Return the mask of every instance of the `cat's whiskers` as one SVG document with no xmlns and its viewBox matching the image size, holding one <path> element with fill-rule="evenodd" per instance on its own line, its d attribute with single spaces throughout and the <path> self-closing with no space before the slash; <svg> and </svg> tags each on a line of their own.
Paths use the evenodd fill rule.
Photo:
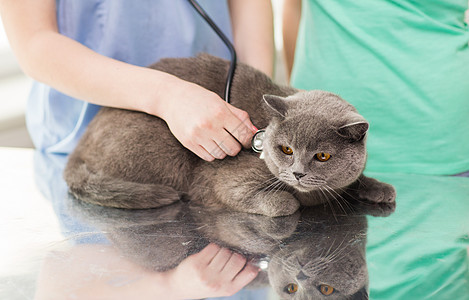
<svg viewBox="0 0 469 300">
<path fill-rule="evenodd" d="M 328 188 L 329 187 L 325 186 L 323 187 L 326 192 L 330 195 L 333 200 L 337 200 L 336 201 L 342 209 L 343 212 L 344 210 L 341 204 L 340 205 L 340 201 L 339 203 L 336 198 Z"/>
<path fill-rule="evenodd" d="M 285 171 L 281 171 L 279 174 L 278 178 L 282 181 L 287 183 L 293 186 L 297 183 L 297 180 L 292 178 L 292 176 L 289 172 Z"/>
<path fill-rule="evenodd" d="M 343 247 L 344 241 L 345 243 L 345 239 L 346 238 L 342 239 L 341 243 L 335 247 L 334 251 L 333 251 L 326 256 L 325 259 L 330 263 L 334 262 L 337 258 L 340 255 L 349 247 L 347 246 Z M 351 240 L 350 240 L 346 243 L 350 244 L 353 239 Z M 335 241 L 334 242 L 335 244 Z"/>
<path fill-rule="evenodd" d="M 300 182 L 305 185 L 308 185 L 310 187 L 317 187 L 322 186 L 326 184 L 326 181 L 322 179 L 310 178 L 305 178 L 307 179 L 302 179 Z"/>
<path fill-rule="evenodd" d="M 347 210 L 346 212 L 345 207 L 349 209 L 349 212 L 353 213 L 353 207 L 349 204 L 347 200 L 335 190 L 331 187 L 327 185 L 325 185 L 325 187 L 329 192 L 331 195 L 334 194 L 338 197 L 334 197 L 334 198 L 342 209 L 342 210 L 346 216 L 347 214 Z M 343 202 L 343 206 L 342 204 Z"/>
<path fill-rule="evenodd" d="M 345 243 L 345 237 L 337 246 L 336 243 L 336 239 L 335 239 L 331 242 L 330 246 L 325 253 L 321 253 L 320 257 L 321 257 L 322 264 L 328 264 L 333 262 L 342 252 L 346 250 L 347 247 L 343 247 L 344 241 Z"/>
<path fill-rule="evenodd" d="M 325 260 L 322 254 L 320 254 L 314 259 L 307 263 L 302 269 L 303 272 L 308 276 L 312 277 L 316 277 L 321 274 L 319 273 L 324 270 L 328 267 L 329 263 L 327 260 Z"/>
<path fill-rule="evenodd" d="M 288 260 L 282 259 L 282 257 L 278 255 L 275 257 L 277 258 L 283 262 L 283 266 L 284 270 L 288 272 L 289 273 L 295 273 L 297 269 L 297 267 L 295 267 L 291 261 L 287 259 Z"/>
<path fill-rule="evenodd" d="M 334 188 L 338 190 L 339 190 L 344 194 L 348 196 L 355 201 L 359 202 L 360 203 L 366 203 L 366 202 L 358 198 L 358 197 L 351 194 L 347 192 L 347 189 L 343 188 Z M 349 187 L 348 190 L 357 191 L 360 189 L 353 189 Z"/>
<path fill-rule="evenodd" d="M 266 186 L 260 189 L 257 189 L 257 192 L 251 197 L 255 198 L 260 194 L 266 192 L 267 190 L 267 194 L 269 193 L 271 188 L 275 186 L 280 182 L 282 182 L 276 177 L 274 177 L 269 179 L 264 183 Z M 254 191 L 257 188 L 253 188 Z"/>
<path fill-rule="evenodd" d="M 272 195 L 270 194 L 274 194 L 280 190 L 281 189 L 278 189 L 282 187 L 284 183 L 282 181 L 278 180 L 278 181 L 268 192 L 267 190 L 266 197 Z"/>
<path fill-rule="evenodd" d="M 259 185 L 246 185 L 245 189 L 246 187 L 245 193 L 246 195 L 250 195 L 253 193 L 254 193 L 251 197 L 255 197 L 260 193 L 265 192 L 268 188 L 274 184 L 275 184 L 278 179 L 274 176 L 266 180 Z M 260 185 L 263 188 L 259 188 Z"/>
<path fill-rule="evenodd" d="M 295 254 L 293 254 L 290 252 L 286 254 L 284 249 L 280 248 L 279 254 L 275 254 L 272 258 L 277 258 L 278 260 L 283 262 L 284 269 L 288 272 L 290 273 L 294 273 L 298 267 L 293 264 L 294 259 L 291 259 L 291 257 Z"/>
<path fill-rule="evenodd" d="M 330 186 L 331 188 L 335 190 L 339 190 L 339 191 L 347 196 L 352 197 L 353 199 L 353 195 L 351 195 L 351 194 L 347 192 L 347 189 L 352 189 L 349 187 L 346 189 L 347 188 L 336 187 Z"/>
<path fill-rule="evenodd" d="M 332 213 L 336 221 L 337 221 L 337 217 L 335 213 L 335 211 L 333 205 L 331 201 L 324 191 L 323 188 L 325 187 L 319 187 L 319 189 L 324 196 L 324 197 L 326 201 L 325 201 L 330 207 L 332 211 Z"/>
<path fill-rule="evenodd" d="M 314 277 L 318 276 L 321 271 L 325 270 L 328 266 L 328 262 L 325 261 L 321 259 L 317 259 L 317 261 L 312 262 L 311 266 L 308 266 L 307 270 L 306 268 L 305 270 L 308 276 L 309 275 L 310 277 Z"/>
</svg>

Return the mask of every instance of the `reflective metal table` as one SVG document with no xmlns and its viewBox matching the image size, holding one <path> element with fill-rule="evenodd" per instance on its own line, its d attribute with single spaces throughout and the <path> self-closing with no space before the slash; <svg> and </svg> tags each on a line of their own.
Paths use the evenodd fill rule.
<svg viewBox="0 0 469 300">
<path fill-rule="evenodd" d="M 302 209 L 291 216 L 274 218 L 231 211 L 223 208 L 205 208 L 189 202 L 152 210 L 126 210 L 106 208 L 84 203 L 70 196 L 60 174 L 67 157 L 37 153 L 32 150 L 0 148 L 0 176 L 4 206 L 0 213 L 1 233 L 5 238 L 1 248 L 0 271 L 0 299 L 154 299 L 197 298 L 235 294 L 227 299 L 369 299 L 394 299 L 469 299 L 469 268 L 467 250 L 469 242 L 469 178 L 399 174 L 366 174 L 395 185 L 398 195 L 396 211 L 391 207 L 351 203 L 347 205 L 334 204 Z M 249 280 L 248 286 L 237 292 Z"/>
</svg>

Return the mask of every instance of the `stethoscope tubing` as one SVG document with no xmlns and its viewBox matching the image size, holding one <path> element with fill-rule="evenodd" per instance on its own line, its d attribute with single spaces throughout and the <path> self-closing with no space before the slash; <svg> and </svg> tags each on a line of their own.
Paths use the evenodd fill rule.
<svg viewBox="0 0 469 300">
<path fill-rule="evenodd" d="M 235 49 L 233 45 L 227 37 L 203 9 L 196 0 L 187 0 L 194 8 L 198 13 L 208 24 L 216 33 L 228 48 L 231 56 L 230 66 L 229 68 L 225 86 L 224 96 L 224 100 L 228 103 L 230 103 L 230 94 L 232 82 L 234 74 L 236 68 L 237 58 Z"/>
</svg>

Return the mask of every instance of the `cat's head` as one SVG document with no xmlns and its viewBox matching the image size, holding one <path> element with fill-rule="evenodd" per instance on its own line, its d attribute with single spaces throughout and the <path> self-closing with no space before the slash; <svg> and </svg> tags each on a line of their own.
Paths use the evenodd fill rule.
<svg viewBox="0 0 469 300">
<path fill-rule="evenodd" d="M 293 244 L 286 247 L 278 254 L 273 257 L 269 265 L 268 273 L 270 283 L 281 299 L 299 299 L 303 300 L 312 299 L 367 299 L 368 273 L 366 265 L 364 243 L 358 240 L 351 242 L 331 239 L 331 243 L 328 248 L 323 245 L 319 247 L 315 246 L 316 239 L 302 240 L 300 244 Z M 306 246 L 302 244 L 307 241 L 313 242 Z"/>
<path fill-rule="evenodd" d="M 318 90 L 312 91 L 302 91 L 285 98 L 271 95 L 265 95 L 264 99 L 266 106 L 272 117 L 271 121 L 267 127 L 263 150 L 266 163 L 271 172 L 281 180 L 301 192 L 307 192 L 325 188 L 342 188 L 354 182 L 363 171 L 366 160 L 366 149 L 365 145 L 366 135 L 369 126 L 367 121 L 359 114 L 353 106 L 335 94 Z"/>
<path fill-rule="evenodd" d="M 269 281 L 276 292 L 282 299 L 299 299 L 303 300 L 316 299 L 368 299 L 368 274 L 366 262 L 366 242 L 367 220 L 365 215 L 332 215 L 333 210 L 327 207 L 323 210 L 316 208 L 305 209 L 302 213 L 302 219 L 297 228 L 296 234 L 283 241 L 283 247 L 279 247 L 277 251 L 271 254 L 268 272 Z"/>
</svg>

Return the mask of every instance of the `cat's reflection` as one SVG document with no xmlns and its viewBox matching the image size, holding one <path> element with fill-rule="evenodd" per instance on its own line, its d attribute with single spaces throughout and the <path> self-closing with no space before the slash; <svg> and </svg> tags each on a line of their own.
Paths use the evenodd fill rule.
<svg viewBox="0 0 469 300">
<path fill-rule="evenodd" d="M 339 214 L 328 206 L 320 206 L 304 209 L 290 216 L 273 218 L 263 216 L 211 208 L 204 208 L 185 203 L 181 203 L 157 209 L 147 210 L 128 210 L 108 208 L 87 204 L 72 198 L 70 208 L 72 213 L 103 231 L 111 242 L 129 259 L 146 268 L 158 271 L 164 271 L 175 267 L 188 256 L 199 251 L 212 242 L 240 253 L 258 264 L 264 271 L 251 283 L 252 287 L 270 284 L 282 299 L 368 299 L 367 291 L 368 277 L 365 256 L 366 233 L 367 225 L 365 213 L 376 215 L 385 215 L 391 211 L 393 207 L 361 206 L 360 212 Z"/>
</svg>

